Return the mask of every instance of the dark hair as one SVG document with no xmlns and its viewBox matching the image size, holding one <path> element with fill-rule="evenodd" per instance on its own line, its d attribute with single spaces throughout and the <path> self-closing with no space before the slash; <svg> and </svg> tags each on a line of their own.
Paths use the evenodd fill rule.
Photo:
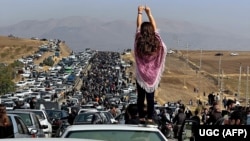
<svg viewBox="0 0 250 141">
<path fill-rule="evenodd" d="M 139 56 L 147 55 L 151 55 L 155 53 L 159 48 L 160 42 L 158 38 L 156 37 L 155 32 L 151 23 L 149 22 L 144 22 L 141 24 L 140 31 L 141 36 L 137 37 L 137 45 L 136 43 L 137 49 L 136 47 Z"/>
<path fill-rule="evenodd" d="M 231 99 L 228 99 L 227 102 L 226 106 L 230 106 L 231 104 L 235 104 L 235 101 Z"/>
</svg>

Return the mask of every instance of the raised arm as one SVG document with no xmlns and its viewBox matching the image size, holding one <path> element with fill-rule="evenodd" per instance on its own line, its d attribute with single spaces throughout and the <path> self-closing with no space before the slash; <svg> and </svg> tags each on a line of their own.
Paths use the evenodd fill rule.
<svg viewBox="0 0 250 141">
<path fill-rule="evenodd" d="M 142 23 L 142 14 L 145 8 L 144 6 L 138 6 L 137 20 L 137 30 L 139 30 Z"/>
<path fill-rule="evenodd" d="M 145 11 L 150 22 L 152 23 L 154 30 L 155 32 L 157 29 L 156 23 L 150 9 L 148 6 L 145 6 Z"/>
</svg>

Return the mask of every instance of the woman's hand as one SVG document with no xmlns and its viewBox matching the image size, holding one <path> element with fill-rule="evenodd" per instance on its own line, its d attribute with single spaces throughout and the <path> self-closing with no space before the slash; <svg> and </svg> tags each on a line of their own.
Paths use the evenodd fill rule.
<svg viewBox="0 0 250 141">
<path fill-rule="evenodd" d="M 145 6 L 145 11 L 147 15 L 150 15 L 151 13 L 151 9 L 147 6 Z"/>
<path fill-rule="evenodd" d="M 143 6 L 138 6 L 138 13 L 142 13 L 145 9 L 145 7 Z"/>
</svg>

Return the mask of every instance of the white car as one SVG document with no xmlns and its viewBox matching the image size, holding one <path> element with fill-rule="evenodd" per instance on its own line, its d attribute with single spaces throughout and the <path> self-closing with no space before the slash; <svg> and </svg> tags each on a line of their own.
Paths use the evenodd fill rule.
<svg viewBox="0 0 250 141">
<path fill-rule="evenodd" d="M 33 85 L 35 82 L 35 80 L 33 79 L 27 79 L 26 82 L 28 85 Z"/>
<path fill-rule="evenodd" d="M 25 81 L 20 81 L 16 83 L 16 86 L 21 87 L 23 87 L 27 85 L 27 82 Z"/>
<path fill-rule="evenodd" d="M 232 56 L 238 56 L 239 54 L 240 53 L 233 52 L 229 54 Z"/>
<path fill-rule="evenodd" d="M 154 127 L 140 127 L 137 125 L 117 124 L 92 124 L 90 125 L 73 125 L 68 127 L 65 131 L 61 137 L 64 138 L 71 138 L 92 139 L 96 140 L 115 141 L 133 141 L 137 140 L 150 141 L 167 141 L 167 139 L 161 132 L 158 128 Z"/>
<path fill-rule="evenodd" d="M 26 78 L 28 78 L 32 75 L 31 74 L 30 72 L 26 72 L 21 74 L 20 75 Z"/>
<path fill-rule="evenodd" d="M 50 94 L 45 94 L 47 95 L 43 96 L 43 100 L 46 101 L 51 101 L 52 97 L 52 95 Z"/>
<path fill-rule="evenodd" d="M 46 79 L 46 77 L 44 76 L 40 76 L 36 79 L 39 81 L 45 81 Z"/>
<path fill-rule="evenodd" d="M 17 109 L 15 110 L 20 110 L 32 112 L 36 114 L 37 115 L 41 125 L 46 125 L 49 127 L 45 129 L 43 129 L 43 130 L 45 134 L 46 137 L 51 137 L 52 135 L 52 125 L 46 112 L 44 111 L 46 110 L 32 109 Z"/>
</svg>

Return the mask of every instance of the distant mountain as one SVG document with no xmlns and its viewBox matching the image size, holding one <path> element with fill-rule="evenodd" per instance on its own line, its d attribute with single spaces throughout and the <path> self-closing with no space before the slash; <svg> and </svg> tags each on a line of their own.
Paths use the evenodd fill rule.
<svg viewBox="0 0 250 141">
<path fill-rule="evenodd" d="M 123 51 L 124 49 L 133 48 L 134 37 L 135 31 L 135 21 L 126 21 L 122 20 L 108 21 L 104 21 L 88 17 L 69 17 L 61 19 L 51 19 L 43 21 L 37 21 L 33 20 L 20 22 L 20 23 L 12 25 L 5 27 L 0 27 L 0 35 L 7 35 L 11 34 L 15 36 L 26 38 L 35 37 L 41 38 L 56 39 L 60 39 L 66 41 L 66 43 L 73 51 L 79 51 L 88 48 L 105 51 Z M 205 50 L 247 50 L 249 43 L 249 38 L 243 37 L 215 29 L 210 28 L 185 22 L 176 21 L 165 19 L 156 19 L 162 37 L 168 48 L 181 49 L 185 49 L 188 42 L 190 50 L 197 50 L 201 48 Z M 179 44 L 176 43 L 179 41 Z"/>
</svg>

